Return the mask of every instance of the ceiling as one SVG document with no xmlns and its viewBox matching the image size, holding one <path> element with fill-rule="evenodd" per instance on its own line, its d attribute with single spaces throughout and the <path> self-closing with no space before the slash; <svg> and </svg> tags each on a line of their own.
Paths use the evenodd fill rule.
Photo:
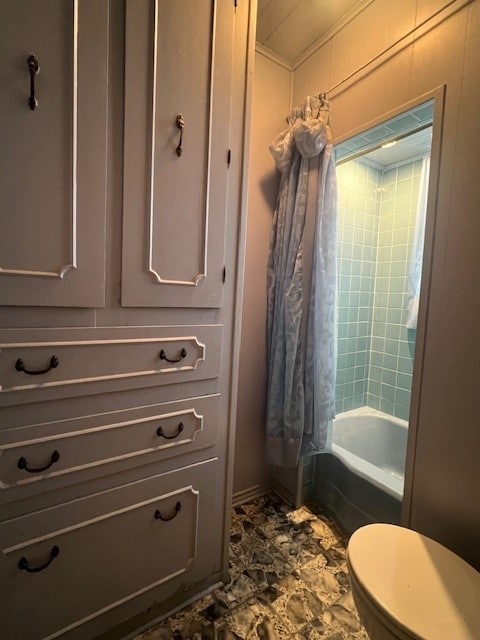
<svg viewBox="0 0 480 640">
<path fill-rule="evenodd" d="M 258 0 L 257 27 L 257 42 L 287 61 L 291 63 L 323 35 L 350 10 L 356 5 L 363 3 L 358 0 Z"/>
<path fill-rule="evenodd" d="M 383 169 L 391 165 L 397 164 L 407 160 L 425 155 L 430 155 L 432 136 L 432 127 L 425 129 L 401 139 L 392 146 L 385 148 L 381 147 L 367 154 L 362 157 L 369 160 L 379 167 Z"/>
<path fill-rule="evenodd" d="M 337 163 L 361 156 L 376 164 L 380 168 L 423 154 L 429 147 L 431 143 L 431 128 L 434 112 L 434 100 L 429 100 L 422 103 L 344 141 L 335 146 L 335 152 Z M 395 145 L 381 148 L 386 142 L 397 141 Z M 419 132 L 414 136 L 410 134 L 414 132 Z"/>
</svg>

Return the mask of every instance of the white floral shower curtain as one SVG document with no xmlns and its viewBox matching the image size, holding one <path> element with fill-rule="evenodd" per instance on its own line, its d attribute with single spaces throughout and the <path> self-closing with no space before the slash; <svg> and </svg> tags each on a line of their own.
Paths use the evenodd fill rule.
<svg viewBox="0 0 480 640">
<path fill-rule="evenodd" d="M 300 107 L 293 110 L 287 119 L 288 127 L 274 139 L 270 149 L 281 175 L 281 179 L 273 225 L 267 272 L 267 352 L 268 356 L 267 427 L 267 459 L 272 464 L 283 466 L 296 466 L 301 456 L 321 450 L 325 447 L 328 427 L 334 417 L 336 352 L 335 325 L 336 265 L 336 225 L 337 203 L 335 162 L 333 157 L 328 105 L 323 97 L 308 97 Z M 314 215 L 315 232 L 310 292 L 306 300 L 306 280 L 304 270 L 304 233 L 306 218 Z"/>
</svg>

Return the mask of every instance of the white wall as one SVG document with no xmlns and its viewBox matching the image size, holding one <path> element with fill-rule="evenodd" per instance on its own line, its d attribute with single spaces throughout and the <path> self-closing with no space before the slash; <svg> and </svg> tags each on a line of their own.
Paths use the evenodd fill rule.
<svg viewBox="0 0 480 640">
<path fill-rule="evenodd" d="M 480 471 L 480 427 L 478 403 L 480 384 L 480 287 L 478 283 L 480 268 L 480 193 L 478 182 L 480 163 L 480 100 L 479 81 L 480 59 L 480 1 L 456 1 L 452 7 L 458 9 L 440 23 L 436 18 L 419 30 L 415 41 L 411 38 L 393 50 L 393 55 L 332 93 L 332 123 L 335 139 L 340 138 L 444 83 L 446 88 L 435 232 L 432 247 L 432 274 L 429 298 L 422 301 L 427 318 L 424 347 L 423 379 L 416 375 L 412 411 L 412 436 L 409 441 L 404 522 L 447 545 L 480 569 L 480 507 L 476 488 Z M 327 90 L 409 30 L 449 3 L 445 0 L 376 0 L 294 71 L 293 104 L 300 102 L 306 94 Z M 417 358 L 416 372 L 421 363 Z"/>
<path fill-rule="evenodd" d="M 258 52 L 255 56 L 249 177 L 249 185 L 244 296 L 238 398 L 234 479 L 234 493 L 255 491 L 270 484 L 271 470 L 266 466 L 264 453 L 265 425 L 266 358 L 265 347 L 266 323 L 266 264 L 276 195 L 278 187 L 278 176 L 268 147 L 274 137 L 284 126 L 290 103 L 290 72 Z"/>
</svg>

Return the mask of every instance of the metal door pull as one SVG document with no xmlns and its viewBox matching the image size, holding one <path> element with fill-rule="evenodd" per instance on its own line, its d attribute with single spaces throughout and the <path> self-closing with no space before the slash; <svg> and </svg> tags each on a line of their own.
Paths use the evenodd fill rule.
<svg viewBox="0 0 480 640">
<path fill-rule="evenodd" d="M 32 54 L 27 58 L 27 62 L 30 75 L 30 95 L 28 100 L 28 104 L 31 110 L 35 110 L 38 106 L 38 101 L 36 97 L 35 88 L 35 76 L 40 72 L 40 67 L 37 58 Z"/>
<path fill-rule="evenodd" d="M 165 360 L 170 363 L 177 363 L 179 362 L 185 358 L 187 354 L 187 352 L 185 348 L 183 348 L 180 353 L 180 357 L 175 359 L 169 359 L 166 355 L 166 353 L 164 349 L 161 350 L 159 355 L 160 359 Z"/>
<path fill-rule="evenodd" d="M 51 550 L 49 559 L 43 564 L 37 567 L 30 567 L 28 564 L 28 560 L 24 557 L 20 558 L 18 565 L 18 568 L 23 571 L 23 570 L 29 573 L 34 573 L 39 572 L 45 569 L 50 565 L 54 558 L 58 556 L 60 551 L 58 546 L 56 544 Z"/>
<path fill-rule="evenodd" d="M 23 372 L 29 375 L 41 375 L 47 373 L 52 369 L 56 368 L 60 363 L 55 355 L 51 357 L 49 365 L 45 369 L 35 370 L 31 370 L 26 368 L 23 359 L 18 359 L 15 364 L 15 369 L 20 372 Z"/>
<path fill-rule="evenodd" d="M 183 151 L 182 145 L 183 139 L 183 131 L 185 127 L 186 124 L 184 118 L 182 114 L 178 114 L 175 122 L 177 127 L 180 131 L 180 137 L 179 142 L 176 148 L 176 153 L 179 158 L 182 155 Z"/>
<path fill-rule="evenodd" d="M 170 516 L 163 516 L 159 509 L 156 510 L 154 515 L 155 519 L 159 519 L 163 521 L 169 521 L 173 519 L 179 513 L 181 509 L 181 504 L 179 500 L 176 504 L 174 509 Z"/>
</svg>

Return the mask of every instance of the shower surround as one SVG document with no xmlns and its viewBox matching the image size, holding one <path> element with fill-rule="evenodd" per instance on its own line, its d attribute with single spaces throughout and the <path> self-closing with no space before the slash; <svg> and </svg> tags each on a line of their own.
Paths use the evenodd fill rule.
<svg viewBox="0 0 480 640">
<path fill-rule="evenodd" d="M 406 317 L 409 263 L 414 231 L 422 159 L 416 159 L 400 165 L 382 168 L 363 158 L 343 163 L 337 167 L 339 204 L 338 213 L 338 345 L 336 403 L 337 414 L 367 405 L 408 421 L 415 341 L 415 331 L 406 329 Z"/>
</svg>

